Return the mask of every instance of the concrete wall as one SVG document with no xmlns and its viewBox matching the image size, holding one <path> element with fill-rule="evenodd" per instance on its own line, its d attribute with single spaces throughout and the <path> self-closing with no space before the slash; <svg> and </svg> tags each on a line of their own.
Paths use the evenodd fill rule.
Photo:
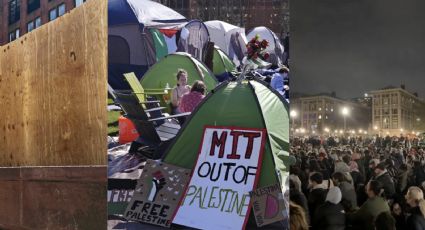
<svg viewBox="0 0 425 230">
<path fill-rule="evenodd" d="M 77 166 L 73 167 L 14 167 L 0 168 L 0 229 L 92 229 L 106 229 L 107 217 L 106 195 L 107 193 L 106 166 Z"/>
</svg>

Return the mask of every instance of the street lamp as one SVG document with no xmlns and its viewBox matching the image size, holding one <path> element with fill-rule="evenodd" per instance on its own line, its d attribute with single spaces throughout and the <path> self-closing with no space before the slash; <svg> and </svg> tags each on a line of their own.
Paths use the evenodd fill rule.
<svg viewBox="0 0 425 230">
<path fill-rule="evenodd" d="M 349 111 L 347 107 L 343 107 L 341 111 L 342 114 L 344 119 L 344 133 L 346 130 L 346 118 L 349 114 Z"/>
</svg>

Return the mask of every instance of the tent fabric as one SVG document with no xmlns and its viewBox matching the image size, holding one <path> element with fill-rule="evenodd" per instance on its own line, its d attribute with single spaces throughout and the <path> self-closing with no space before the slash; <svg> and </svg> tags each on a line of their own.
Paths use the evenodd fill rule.
<svg viewBox="0 0 425 230">
<path fill-rule="evenodd" d="M 108 0 L 108 25 L 113 26 L 127 24 L 132 24 L 137 23 L 144 27 L 167 28 L 180 27 L 183 23 L 187 21 L 184 16 L 169 8 L 159 3 L 153 1 L 147 0 Z"/>
<path fill-rule="evenodd" d="M 123 75 L 124 73 L 133 72 L 138 76 L 140 77 L 144 75 L 148 69 L 148 66 L 135 65 L 121 64 L 108 64 L 108 84 L 115 90 L 130 90 L 130 88 L 128 84 L 125 80 Z"/>
<path fill-rule="evenodd" d="M 186 53 L 178 52 L 166 56 L 150 68 L 149 70 L 141 80 L 142 86 L 146 89 L 160 89 L 165 88 L 167 84 L 171 86 L 175 85 L 177 80 L 176 75 L 179 69 L 185 69 L 188 73 L 188 84 L 191 85 L 196 80 L 202 80 L 206 85 L 208 90 L 214 89 L 218 82 L 211 71 L 203 64 L 188 54 Z"/>
<path fill-rule="evenodd" d="M 210 39 L 213 42 L 228 55 L 232 60 L 236 58 L 239 62 L 243 59 L 243 55 L 246 51 L 245 45 L 246 45 L 245 29 L 233 25 L 222 21 L 216 20 L 212 20 L 214 21 L 210 21 L 204 22 L 207 28 L 209 33 Z"/>
<path fill-rule="evenodd" d="M 156 54 L 156 61 L 158 61 L 168 54 L 168 49 L 167 44 L 165 40 L 164 35 L 157 29 L 152 29 L 154 28 L 150 29 L 149 30 L 152 35 L 154 43 Z"/>
<path fill-rule="evenodd" d="M 178 47 L 177 51 L 182 52 L 186 52 L 190 54 L 195 58 L 201 61 L 203 61 L 204 56 L 206 47 L 209 41 L 209 36 L 208 31 L 204 23 L 198 20 L 192 20 L 183 27 L 180 34 L 180 38 L 178 42 Z"/>
<path fill-rule="evenodd" d="M 267 61 L 275 65 L 280 65 L 284 62 L 283 58 L 284 53 L 284 49 L 277 36 L 275 33 L 266 27 L 256 27 L 250 31 L 246 36 L 248 40 L 250 40 L 256 36 L 257 34 L 259 35 L 261 40 L 265 39 L 269 41 L 269 45 L 266 49 L 265 51 L 269 53 L 271 58 Z"/>
<path fill-rule="evenodd" d="M 235 65 L 230 59 L 221 49 L 216 46 L 214 47 L 213 56 L 213 74 L 217 76 L 227 72 L 231 72 L 236 69 L 236 66 Z"/>
<path fill-rule="evenodd" d="M 278 96 L 271 97 L 271 94 L 276 94 L 276 91 L 263 92 L 264 89 L 253 81 L 245 81 L 240 84 L 233 82 L 225 83 L 216 88 L 213 93 L 209 94 L 200 105 L 193 113 L 166 152 L 163 161 L 175 165 L 186 168 L 193 168 L 197 160 L 199 146 L 201 142 L 204 125 L 223 126 L 231 126 L 251 128 L 267 128 L 270 133 L 268 140 L 265 146 L 259 183 L 258 187 L 268 186 L 280 182 L 276 172 L 276 168 L 286 169 L 279 162 L 275 165 L 275 150 L 279 149 L 276 145 L 280 145 L 290 138 L 284 132 L 276 130 L 283 126 L 273 126 L 276 122 L 285 123 L 289 122 L 284 118 L 288 116 L 276 113 L 281 112 L 288 113 L 287 109 Z M 277 111 L 269 115 L 263 114 L 269 112 L 271 107 L 266 107 L 270 100 L 271 104 L 278 107 L 280 109 L 272 108 Z M 268 125 L 271 119 L 276 121 Z M 256 88 L 260 95 L 256 95 Z M 284 145 L 283 148 L 289 147 Z M 271 137 L 275 139 L 270 140 Z"/>
</svg>

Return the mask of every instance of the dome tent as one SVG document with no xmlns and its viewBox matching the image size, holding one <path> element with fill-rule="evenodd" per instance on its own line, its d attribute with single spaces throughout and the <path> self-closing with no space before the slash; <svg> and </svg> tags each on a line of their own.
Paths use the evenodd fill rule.
<svg viewBox="0 0 425 230">
<path fill-rule="evenodd" d="M 275 65 L 282 65 L 284 61 L 284 48 L 280 42 L 279 39 L 275 33 L 268 28 L 266 27 L 260 26 L 262 27 L 256 27 L 251 30 L 247 33 L 247 37 L 248 41 L 255 37 L 256 35 L 260 35 L 260 40 L 266 39 L 269 43 L 269 46 L 267 47 L 265 51 L 269 53 L 271 57 L 267 61 Z"/>
<path fill-rule="evenodd" d="M 108 0 L 108 53 L 109 73 L 108 80 L 113 89 L 127 89 L 127 84 L 123 81 L 122 74 L 126 72 L 131 72 L 144 73 L 148 68 L 165 55 L 176 50 L 175 33 L 188 21 L 183 16 L 171 9 L 153 1 L 145 0 Z"/>
<path fill-rule="evenodd" d="M 231 72 L 236 69 L 236 66 L 226 54 L 226 53 L 221 50 L 218 46 L 214 46 L 213 57 L 213 61 L 212 59 L 213 65 L 213 66 L 212 70 L 215 76 L 219 76 L 225 73 L 227 73 Z"/>
<path fill-rule="evenodd" d="M 219 86 L 209 94 L 192 114 L 189 119 L 166 151 L 163 162 L 185 168 L 194 170 L 202 144 L 204 136 L 204 128 L 209 127 L 238 127 L 250 129 L 267 129 L 265 144 L 262 148 L 264 150 L 262 161 L 259 161 L 258 167 L 260 170 L 258 183 L 256 188 L 268 186 L 284 182 L 289 174 L 289 122 L 288 105 L 279 93 L 278 93 L 260 81 L 252 80 L 250 81 L 243 81 L 240 85 L 236 82 L 228 82 Z M 194 221 L 192 227 L 204 229 L 203 223 Z M 181 224 L 178 211 L 176 217 L 177 221 L 172 223 Z M 208 186 L 218 186 L 220 185 L 212 183 Z M 219 228 L 216 226 L 209 226 L 209 228 Z"/>
<path fill-rule="evenodd" d="M 178 69 L 185 69 L 188 73 L 188 84 L 191 85 L 196 80 L 200 80 L 204 82 L 208 90 L 214 89 L 218 83 L 213 73 L 202 63 L 194 58 L 190 55 L 186 53 L 180 52 L 175 52 L 177 53 L 170 54 L 166 56 L 149 69 L 147 73 L 142 77 L 141 82 L 142 86 L 146 89 L 152 89 L 165 88 L 167 84 L 172 87 L 177 81 L 176 76 Z"/>
<path fill-rule="evenodd" d="M 186 24 L 180 31 L 180 37 L 177 43 L 177 51 L 181 52 L 185 52 L 191 54 L 195 58 L 201 61 L 204 61 L 205 56 L 208 43 L 210 40 L 208 31 L 205 25 L 202 21 L 198 20 L 192 20 Z"/>
<path fill-rule="evenodd" d="M 212 20 L 214 21 L 210 21 L 204 22 L 207 28 L 210 36 L 210 40 L 213 42 L 229 56 L 231 60 L 239 60 L 234 62 L 236 64 L 242 60 L 246 51 L 246 46 L 247 40 L 245 34 L 245 29 L 233 25 L 222 21 L 216 20 Z"/>
</svg>

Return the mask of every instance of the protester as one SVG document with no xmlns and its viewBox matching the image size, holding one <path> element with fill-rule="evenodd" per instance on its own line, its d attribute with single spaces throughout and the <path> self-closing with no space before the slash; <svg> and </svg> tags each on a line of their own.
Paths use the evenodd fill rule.
<svg viewBox="0 0 425 230">
<path fill-rule="evenodd" d="M 395 220 L 391 214 L 387 212 L 381 212 L 377 217 L 375 221 L 375 229 L 378 230 L 396 230 L 396 227 Z"/>
<path fill-rule="evenodd" d="M 191 89 L 189 85 L 187 85 L 188 77 L 188 75 L 186 71 L 182 69 L 179 69 L 177 75 L 176 74 L 177 82 L 177 86 L 173 88 L 172 93 L 171 101 L 172 109 L 172 114 L 176 114 L 180 113 L 179 108 L 179 104 L 180 106 L 181 99 L 185 94 L 189 93 L 190 89 Z"/>
<path fill-rule="evenodd" d="M 302 207 L 292 202 L 289 203 L 290 209 L 290 215 L 289 219 L 290 225 L 290 229 L 303 230 L 308 230 L 309 228 L 305 214 L 305 213 Z"/>
<path fill-rule="evenodd" d="M 187 112 L 192 112 L 203 99 L 205 96 L 206 88 L 205 84 L 201 81 L 197 80 L 198 81 L 195 81 L 191 88 L 191 89 L 190 93 L 188 93 L 182 96 L 179 107 L 179 111 L 182 113 Z"/>
<path fill-rule="evenodd" d="M 325 202 L 326 195 L 327 193 L 326 189 L 324 189 L 322 184 L 323 180 L 323 175 L 319 172 L 314 172 L 310 175 L 309 180 L 309 186 L 311 190 L 310 191 L 308 197 L 308 208 L 310 212 L 310 219 L 314 219 L 313 213 L 314 214 L 315 212 L 317 207 L 321 205 Z"/>
<path fill-rule="evenodd" d="M 345 230 L 345 215 L 343 206 L 340 204 L 342 197 L 341 190 L 337 187 L 333 187 L 329 189 L 326 198 L 325 203 L 319 206 L 316 210 L 314 215 L 314 219 L 312 221 L 312 229 L 325 230 Z"/>
<path fill-rule="evenodd" d="M 275 89 L 282 94 L 284 93 L 284 82 L 288 77 L 289 69 L 286 67 L 284 66 L 279 69 L 278 73 L 275 73 L 272 77 L 271 81 L 270 86 Z"/>
<path fill-rule="evenodd" d="M 353 185 L 349 182 L 344 174 L 340 172 L 335 172 L 332 176 L 332 178 L 334 185 L 338 187 L 341 191 L 342 195 L 342 204 L 344 207 L 345 211 L 350 211 L 356 208 L 357 208 L 357 198 L 355 190 Z"/>
<path fill-rule="evenodd" d="M 411 214 L 407 219 L 406 223 L 407 229 L 412 230 L 425 230 L 425 203 L 423 191 L 418 187 L 414 186 L 413 186 L 409 188 L 405 197 L 408 205 L 412 208 L 411 210 Z"/>
</svg>

